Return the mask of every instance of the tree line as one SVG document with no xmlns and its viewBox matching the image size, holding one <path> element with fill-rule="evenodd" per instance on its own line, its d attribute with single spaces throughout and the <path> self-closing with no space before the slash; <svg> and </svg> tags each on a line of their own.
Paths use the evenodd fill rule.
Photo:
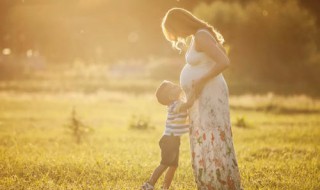
<svg viewBox="0 0 320 190">
<path fill-rule="evenodd" d="M 0 49 L 4 55 L 9 48 L 11 54 L 22 59 L 27 55 L 42 55 L 50 64 L 69 63 L 77 59 L 82 60 L 87 63 L 94 63 L 99 62 L 110 63 L 117 59 L 140 58 L 151 56 L 173 56 L 176 52 L 172 51 L 162 35 L 160 26 L 163 15 L 170 7 L 182 7 L 188 9 L 214 26 L 223 34 L 226 40 L 226 46 L 233 64 L 231 72 L 233 76 L 241 76 L 249 80 L 259 80 L 264 81 L 268 80 L 285 83 L 302 81 L 318 85 L 320 81 L 316 74 L 320 71 L 320 62 L 319 47 L 320 43 L 319 20 L 320 11 L 319 1 L 305 0 L 261 0 L 257 1 L 249 0 L 229 0 L 225 1 L 209 0 L 190 1 L 186 0 L 175 1 L 171 0 L 158 1 L 140 0 L 130 1 L 124 0 L 112 1 L 94 0 L 90 1 L 80 0 L 65 1 L 61 0 L 1 0 L 0 5 L 0 21 L 2 25 L 0 29 Z M 2 68 L 10 60 L 1 55 L 0 64 Z M 2 75 L 6 69 L 0 69 Z"/>
</svg>

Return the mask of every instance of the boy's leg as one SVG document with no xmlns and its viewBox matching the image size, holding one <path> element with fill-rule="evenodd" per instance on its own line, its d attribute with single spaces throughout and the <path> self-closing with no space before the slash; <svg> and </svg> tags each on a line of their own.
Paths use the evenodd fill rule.
<svg viewBox="0 0 320 190">
<path fill-rule="evenodd" d="M 169 189 L 170 186 L 174 176 L 175 172 L 177 168 L 176 166 L 170 166 L 166 173 L 163 185 L 163 189 Z"/>
<path fill-rule="evenodd" d="M 163 189 L 169 189 L 170 186 L 174 176 L 176 170 L 178 166 L 179 158 L 179 152 L 180 142 L 180 138 L 174 138 L 173 145 L 173 149 L 171 151 L 171 160 L 172 160 L 170 165 L 167 171 L 165 176 L 163 185 Z"/>
<path fill-rule="evenodd" d="M 153 186 L 154 186 L 157 181 L 162 174 L 162 173 L 169 167 L 162 164 L 160 164 L 154 171 L 150 178 L 148 182 L 150 184 Z"/>
</svg>

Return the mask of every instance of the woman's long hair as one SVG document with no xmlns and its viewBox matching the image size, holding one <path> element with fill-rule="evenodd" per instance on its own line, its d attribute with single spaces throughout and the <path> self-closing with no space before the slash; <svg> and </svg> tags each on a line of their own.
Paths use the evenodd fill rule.
<svg viewBox="0 0 320 190">
<path fill-rule="evenodd" d="M 185 45 L 186 43 L 186 38 L 191 35 L 195 34 L 199 29 L 206 29 L 210 32 L 212 33 L 215 38 L 221 45 L 225 42 L 223 36 L 210 25 L 202 20 L 194 16 L 193 14 L 186 10 L 181 8 L 172 8 L 167 12 L 162 21 L 162 30 L 167 40 L 171 42 L 173 47 L 181 51 L 181 49 L 179 46 L 181 43 Z"/>
</svg>

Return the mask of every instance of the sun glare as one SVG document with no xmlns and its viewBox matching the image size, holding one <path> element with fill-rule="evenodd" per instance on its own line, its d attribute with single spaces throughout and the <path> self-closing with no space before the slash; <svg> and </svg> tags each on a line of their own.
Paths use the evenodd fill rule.
<svg viewBox="0 0 320 190">
<path fill-rule="evenodd" d="M 11 49 L 9 48 L 5 48 L 2 50 L 2 54 L 5 55 L 10 55 L 11 53 Z"/>
</svg>

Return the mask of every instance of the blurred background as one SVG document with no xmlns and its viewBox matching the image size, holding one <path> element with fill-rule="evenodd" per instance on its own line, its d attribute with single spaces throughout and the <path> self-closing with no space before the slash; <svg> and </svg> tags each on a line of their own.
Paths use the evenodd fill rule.
<svg viewBox="0 0 320 190">
<path fill-rule="evenodd" d="M 40 0 L 0 0 L 0 189 L 98 189 L 138 189 L 158 164 L 160 156 L 158 141 L 162 134 L 167 112 L 166 107 L 159 104 L 154 95 L 155 90 L 163 79 L 179 82 L 180 71 L 185 64 L 184 53 L 179 54 L 163 36 L 160 25 L 167 10 L 173 7 L 183 7 L 214 26 L 225 38 L 225 47 L 231 60 L 231 65 L 224 73 L 230 91 L 230 111 L 234 143 L 244 188 L 249 190 L 264 189 L 297 189 L 320 190 L 320 85 L 320 0 Z M 178 190 L 196 189 L 190 164 L 190 154 L 188 134 L 182 137 L 179 167 L 172 188 Z"/>
<path fill-rule="evenodd" d="M 21 90 L 34 91 L 61 91 L 76 90 L 90 92 L 94 92 L 98 89 L 116 89 L 134 91 L 153 91 L 155 87 L 151 81 L 158 81 L 164 79 L 178 80 L 180 70 L 184 63 L 184 53 L 179 55 L 164 38 L 160 26 L 162 18 L 167 10 L 172 7 L 182 7 L 188 9 L 200 18 L 208 22 L 224 35 L 226 42 L 225 46 L 229 54 L 232 64 L 229 70 L 225 72 L 231 92 L 235 94 L 275 92 L 281 94 L 304 94 L 315 96 L 320 94 L 319 84 L 320 60 L 320 1 L 306 0 L 202 0 L 195 1 L 185 0 L 164 0 L 160 1 L 140 0 L 131 1 L 120 0 L 0 0 L 0 78 L 1 82 L 0 89 L 17 91 Z M 28 81 L 33 81 L 37 79 L 34 85 L 26 85 Z"/>
</svg>

